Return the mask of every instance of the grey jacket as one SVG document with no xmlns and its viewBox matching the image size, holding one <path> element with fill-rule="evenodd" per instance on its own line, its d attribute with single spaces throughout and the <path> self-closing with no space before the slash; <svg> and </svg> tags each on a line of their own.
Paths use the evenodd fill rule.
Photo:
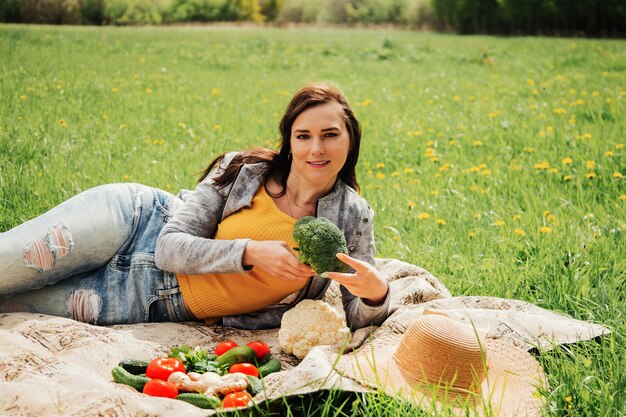
<svg viewBox="0 0 626 417">
<path fill-rule="evenodd" d="M 225 168 L 237 153 L 233 152 L 227 154 L 221 165 L 199 184 L 193 192 L 183 191 L 180 195 L 184 202 L 161 231 L 157 241 L 155 257 L 157 267 L 163 270 L 176 273 L 196 274 L 247 273 L 241 262 L 248 239 L 220 240 L 213 239 L 219 223 L 226 217 L 245 207 L 250 207 L 253 197 L 264 182 L 268 170 L 267 163 L 247 164 L 242 166 L 235 181 L 230 185 L 221 189 L 214 186 L 213 178 Z M 333 190 L 317 202 L 317 216 L 329 218 L 345 234 L 350 256 L 374 264 L 375 249 L 373 230 L 373 212 L 365 200 L 341 180 L 337 180 Z M 321 299 L 330 284 L 330 280 L 319 276 L 310 278 L 304 288 L 279 303 L 250 314 L 224 317 L 222 323 L 227 326 L 248 329 L 258 329 L 279 327 L 283 313 L 304 299 Z M 342 300 L 347 322 L 352 329 L 381 324 L 389 314 L 389 293 L 381 305 L 370 306 L 341 286 Z"/>
</svg>

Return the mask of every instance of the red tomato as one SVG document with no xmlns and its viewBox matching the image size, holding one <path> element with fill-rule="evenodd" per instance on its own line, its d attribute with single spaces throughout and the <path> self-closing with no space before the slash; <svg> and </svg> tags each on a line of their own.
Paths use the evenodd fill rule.
<svg viewBox="0 0 626 417">
<path fill-rule="evenodd" d="M 247 346 L 251 347 L 255 352 L 256 356 L 259 361 L 263 360 L 270 352 L 270 349 L 268 345 L 264 343 L 259 341 L 255 341 L 255 342 L 248 343 Z"/>
<path fill-rule="evenodd" d="M 159 379 L 165 381 L 167 380 L 171 373 L 178 371 L 182 372 L 186 372 L 183 362 L 176 358 L 156 358 L 150 362 L 146 370 L 146 377 L 153 379 Z"/>
<path fill-rule="evenodd" d="M 227 394 L 224 398 L 222 404 L 222 408 L 244 407 L 248 405 L 248 403 L 252 400 L 252 396 L 248 392 L 244 391 L 239 391 L 241 392 L 236 392 Z"/>
<path fill-rule="evenodd" d="M 228 340 L 217 345 L 217 346 L 214 351 L 215 354 L 219 356 L 231 349 L 238 346 L 238 344 L 232 341 Z"/>
<path fill-rule="evenodd" d="M 172 398 L 176 398 L 178 395 L 178 390 L 174 384 L 163 380 L 157 379 L 150 379 L 145 385 L 143 389 L 143 393 L 152 396 Z"/>
<path fill-rule="evenodd" d="M 256 377 L 260 376 L 259 375 L 259 372 L 256 366 L 250 363 L 239 363 L 232 365 L 229 369 L 229 373 L 234 373 L 239 372 Z"/>
</svg>

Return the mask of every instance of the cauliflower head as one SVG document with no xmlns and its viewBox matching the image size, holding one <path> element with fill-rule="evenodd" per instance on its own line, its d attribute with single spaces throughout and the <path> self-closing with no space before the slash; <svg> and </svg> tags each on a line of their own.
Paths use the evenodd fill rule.
<svg viewBox="0 0 626 417">
<path fill-rule="evenodd" d="M 350 331 L 341 315 L 329 304 L 320 300 L 303 300 L 292 309 L 286 312 L 283 316 L 278 334 L 279 343 L 283 351 L 294 355 L 301 360 L 314 346 L 325 345 L 340 346 L 345 343 L 350 335 Z"/>
<path fill-rule="evenodd" d="M 327 272 L 346 272 L 351 268 L 336 258 L 336 254 L 340 252 L 348 254 L 347 246 L 345 238 L 342 232 L 329 219 L 322 217 L 316 218 L 309 215 L 298 220 L 295 224 L 293 232 L 293 237 L 298 246 L 299 255 L 299 259 L 302 263 L 309 264 L 315 271 L 317 275 Z"/>
</svg>

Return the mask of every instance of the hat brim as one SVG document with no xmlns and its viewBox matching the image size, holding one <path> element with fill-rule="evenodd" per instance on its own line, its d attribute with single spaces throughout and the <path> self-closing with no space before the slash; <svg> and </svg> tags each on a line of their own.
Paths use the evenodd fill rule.
<svg viewBox="0 0 626 417">
<path fill-rule="evenodd" d="M 526 351 L 505 340 L 486 339 L 486 354 L 487 372 L 479 393 L 464 392 L 442 384 L 414 384 L 405 378 L 393 359 L 393 355 L 399 342 L 399 338 L 386 338 L 382 340 L 375 340 L 358 351 L 340 356 L 335 367 L 341 374 L 371 388 L 379 389 L 392 396 L 398 395 L 410 402 L 427 410 L 442 412 L 447 411 L 457 415 L 521 416 L 528 417 L 540 416 L 544 398 L 538 393 L 538 388 L 546 385 L 546 379 L 540 364 Z"/>
</svg>

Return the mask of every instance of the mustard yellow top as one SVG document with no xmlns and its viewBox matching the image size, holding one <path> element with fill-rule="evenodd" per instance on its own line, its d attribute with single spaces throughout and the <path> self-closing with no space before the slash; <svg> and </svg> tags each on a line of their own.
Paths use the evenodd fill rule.
<svg viewBox="0 0 626 417">
<path fill-rule="evenodd" d="M 302 282 L 286 281 L 271 275 L 258 267 L 254 267 L 250 272 L 226 274 L 205 274 L 197 275 L 177 274 L 184 300 L 197 318 L 210 322 L 224 316 L 250 313 L 276 303 L 305 286 Z M 242 209 L 227 217 L 219 224 L 214 238 L 226 240 L 241 238 L 249 238 L 253 240 L 283 240 L 292 248 L 296 246 L 292 236 L 293 228 L 296 220 L 283 212 L 278 208 L 263 186 L 261 186 L 252 201 L 251 207 Z"/>
</svg>

